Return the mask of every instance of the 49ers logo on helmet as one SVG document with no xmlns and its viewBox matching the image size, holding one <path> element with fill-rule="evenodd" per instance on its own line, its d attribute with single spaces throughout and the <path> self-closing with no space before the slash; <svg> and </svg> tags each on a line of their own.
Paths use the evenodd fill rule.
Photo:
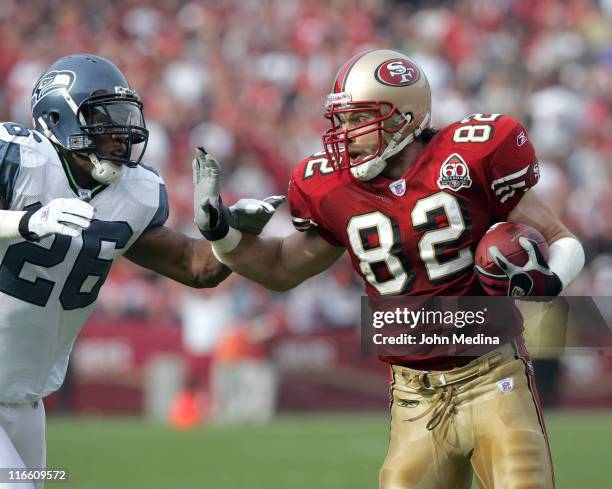
<svg viewBox="0 0 612 489">
<path fill-rule="evenodd" d="M 420 73 L 418 68 L 410 62 L 404 59 L 399 58 L 386 61 L 378 66 L 375 72 L 375 76 L 378 81 L 389 86 L 401 87 L 410 85 L 416 82 L 420 77 Z"/>
</svg>

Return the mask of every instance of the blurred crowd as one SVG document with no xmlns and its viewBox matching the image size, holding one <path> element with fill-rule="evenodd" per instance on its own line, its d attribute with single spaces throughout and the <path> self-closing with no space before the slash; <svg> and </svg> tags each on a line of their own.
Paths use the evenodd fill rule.
<svg viewBox="0 0 612 489">
<path fill-rule="evenodd" d="M 536 188 L 575 233 L 583 239 L 590 265 L 573 287 L 575 294 L 609 295 L 612 285 L 612 52 L 612 0 L 470 0 L 448 1 L 332 0 L 158 0 L 149 2 L 130 0 L 2 0 L 0 8 L 0 118 L 29 124 L 29 99 L 34 82 L 51 60 L 71 52 L 91 52 L 110 58 L 118 64 L 143 99 L 150 140 L 145 160 L 164 175 L 171 202 L 170 226 L 193 234 L 191 166 L 193 148 L 200 144 L 226 164 L 225 201 L 285 192 L 291 170 L 303 157 L 320 150 L 320 133 L 324 128 L 323 101 L 338 66 L 355 53 L 373 47 L 391 47 L 408 53 L 423 67 L 432 85 L 434 125 L 442 126 L 475 112 L 506 113 L 525 123 L 540 157 L 542 178 Z M 190 316 L 204 310 L 208 321 L 223 323 L 260 316 L 296 331 L 356 324 L 361 286 L 345 262 L 286 295 L 274 295 L 234 277 L 213 291 L 190 291 L 122 261 L 113 270 L 99 300 L 99 312 L 190 320 Z M 271 233 L 289 233 L 287 209 L 273 220 Z"/>
</svg>

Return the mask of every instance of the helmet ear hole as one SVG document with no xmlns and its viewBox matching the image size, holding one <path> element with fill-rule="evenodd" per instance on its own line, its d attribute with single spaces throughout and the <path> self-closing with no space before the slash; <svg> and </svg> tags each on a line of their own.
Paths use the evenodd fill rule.
<svg viewBox="0 0 612 489">
<path fill-rule="evenodd" d="M 48 115 L 48 119 L 52 124 L 56 125 L 59 123 L 60 117 L 59 113 L 54 111 L 55 112 L 50 112 Z"/>
</svg>

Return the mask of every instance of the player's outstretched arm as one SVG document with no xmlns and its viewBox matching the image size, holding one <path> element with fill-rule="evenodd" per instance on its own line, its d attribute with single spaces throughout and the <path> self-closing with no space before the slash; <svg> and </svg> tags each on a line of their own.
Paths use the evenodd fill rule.
<svg viewBox="0 0 612 489">
<path fill-rule="evenodd" d="M 307 278 L 319 273 L 327 268 L 343 254 L 344 249 L 330 245 L 316 233 L 295 233 L 285 239 L 260 239 L 252 234 L 258 234 L 256 227 L 260 231 L 273 214 L 276 208 L 284 201 L 284 197 L 274 196 L 262 201 L 252 199 L 240 201 L 230 208 L 224 208 L 219 195 L 222 169 L 220 163 L 202 148 L 197 148 L 193 166 L 194 200 L 194 221 L 206 239 L 211 242 L 216 256 L 236 272 L 273 290 L 284 291 L 296 286 Z M 234 219 L 226 214 L 228 210 L 238 215 L 241 219 Z M 251 235 L 242 234 L 240 230 L 249 231 Z"/>
<path fill-rule="evenodd" d="M 304 233 L 296 232 L 283 239 L 273 238 L 261 238 L 250 235 L 243 235 L 239 243 L 233 250 L 224 252 L 215 247 L 215 254 L 234 271 L 270 289 L 278 291 L 286 291 L 296 286 L 308 278 L 318 274 L 330 267 L 344 252 L 344 248 L 333 246 L 323 239 L 314 231 Z"/>
<path fill-rule="evenodd" d="M 126 254 L 127 258 L 140 265 L 189 286 L 198 288 L 215 287 L 230 274 L 231 270 L 218 261 L 212 254 L 211 245 L 205 240 L 196 240 L 162 226 L 145 231 Z M 201 169 L 194 160 L 194 183 L 196 187 L 194 202 L 198 204 L 195 209 L 195 222 L 202 232 L 219 232 L 218 225 L 222 221 L 228 230 L 230 224 L 235 233 L 243 232 L 258 235 L 273 215 L 277 207 L 285 200 L 283 196 L 273 196 L 261 201 L 253 199 L 244 199 L 229 207 L 222 205 L 218 194 L 220 173 L 220 169 L 211 164 L 203 172 L 196 174 Z M 207 159 L 206 151 L 198 149 L 198 158 Z"/>
<path fill-rule="evenodd" d="M 198 288 L 215 287 L 232 272 L 213 256 L 210 244 L 205 240 L 192 239 L 165 226 L 160 226 L 144 232 L 128 251 L 125 256 L 130 260 L 139 265 L 172 279 L 189 286 Z"/>
</svg>

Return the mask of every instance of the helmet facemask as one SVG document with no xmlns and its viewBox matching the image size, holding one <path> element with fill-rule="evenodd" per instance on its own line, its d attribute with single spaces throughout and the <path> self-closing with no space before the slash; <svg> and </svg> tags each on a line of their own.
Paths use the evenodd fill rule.
<svg viewBox="0 0 612 489">
<path fill-rule="evenodd" d="M 420 134 L 430 124 L 431 98 L 429 86 L 426 76 L 416 64 L 402 53 L 383 49 L 368 51 L 355 55 L 341 67 L 332 84 L 332 90 L 327 99 L 325 116 L 331 121 L 331 127 L 323 135 L 323 145 L 330 162 L 340 169 L 349 169 L 354 177 L 363 181 L 371 180 L 383 172 L 389 158 L 398 154 Z M 366 112 L 371 115 L 366 121 L 353 114 L 359 112 Z M 360 149 L 371 144 L 372 148 L 366 148 L 367 156 Z M 351 151 L 354 155 L 362 153 L 351 161 Z M 376 137 L 362 137 L 376 132 Z M 362 136 L 361 142 L 355 141 Z"/>
<path fill-rule="evenodd" d="M 119 179 L 122 173 L 123 165 L 130 167 L 136 167 L 140 162 L 145 151 L 148 140 L 148 132 L 146 128 L 142 111 L 142 104 L 136 96 L 131 96 L 112 94 L 105 94 L 90 97 L 79 106 L 76 115 L 79 124 L 80 132 L 68 136 L 68 150 L 89 158 L 94 167 L 91 177 L 103 184 L 109 184 Z"/>
<path fill-rule="evenodd" d="M 81 133 L 71 134 L 68 139 L 68 150 L 87 155 L 93 152 L 99 160 L 105 160 L 120 165 L 136 167 L 141 160 L 147 146 L 148 134 L 142 112 L 142 103 L 136 98 L 117 97 L 116 95 L 101 95 L 91 97 L 82 103 L 77 112 L 77 118 L 79 122 Z M 110 147 L 104 149 L 105 144 Z"/>
<path fill-rule="evenodd" d="M 32 93 L 32 115 L 36 129 L 41 131 L 54 143 L 72 154 L 89 159 L 94 166 L 91 176 L 105 185 L 119 179 L 124 166 L 134 167 L 138 165 L 145 151 L 148 135 L 142 112 L 142 104 L 136 92 L 130 88 L 126 77 L 111 61 L 96 55 L 81 53 L 62 57 L 49 66 L 39 79 Z"/>
<path fill-rule="evenodd" d="M 362 180 L 369 180 L 379 174 L 385 167 L 386 159 L 405 147 L 405 143 L 397 150 L 397 143 L 404 135 L 404 130 L 410 123 L 412 119 L 412 114 L 401 114 L 395 105 L 388 101 L 367 101 L 351 102 L 343 101 L 337 102 L 327 101 L 325 116 L 330 122 L 332 127 L 323 133 L 323 143 L 328 159 L 334 164 L 337 169 L 350 168 L 355 177 Z M 351 161 L 349 143 L 362 136 L 377 132 L 377 146 L 375 151 L 355 162 Z M 343 128 L 342 116 L 349 117 L 353 113 L 373 113 L 373 117 L 347 128 Z M 333 94 L 328 100 L 338 100 L 337 94 Z"/>
</svg>

